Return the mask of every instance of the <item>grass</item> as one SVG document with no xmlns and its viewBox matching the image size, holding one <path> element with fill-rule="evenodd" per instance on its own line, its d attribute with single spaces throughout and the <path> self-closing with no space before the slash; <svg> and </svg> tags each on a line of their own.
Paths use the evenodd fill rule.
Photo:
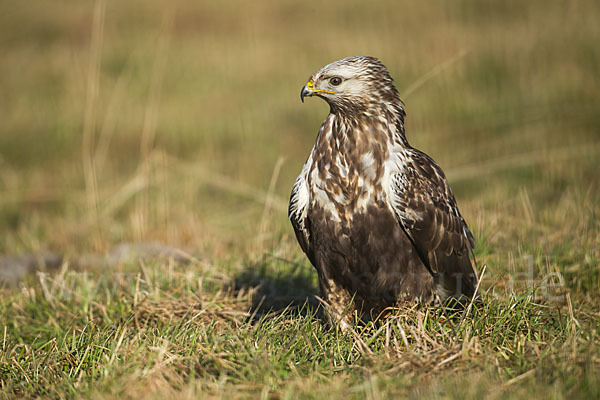
<svg viewBox="0 0 600 400">
<path fill-rule="evenodd" d="M 63 265 L 27 275 L 23 281 L 0 288 L 0 397 L 59 397 L 358 398 L 417 397 L 461 398 L 500 397 L 595 398 L 599 396 L 600 182 L 600 50 L 600 9 L 593 0 L 554 5 L 539 1 L 499 4 L 466 0 L 454 3 L 330 2 L 317 4 L 284 2 L 226 3 L 138 1 L 98 2 L 8 2 L 0 7 L 0 253 L 8 255 L 63 253 Z M 300 251 L 286 217 L 287 197 L 328 108 L 320 101 L 299 102 L 298 92 L 310 74 L 327 62 L 355 53 L 379 56 L 389 68 L 407 105 L 407 135 L 412 144 L 430 154 L 446 171 L 462 212 L 477 238 L 476 257 L 486 272 L 481 286 L 484 302 L 461 321 L 435 309 L 395 309 L 386 320 L 343 334 L 323 322 L 314 271 Z M 183 250 L 187 257 L 123 257 L 108 263 L 97 261 L 121 243 L 161 243 Z"/>
<path fill-rule="evenodd" d="M 487 295 L 483 307 L 474 309 L 463 322 L 448 318 L 438 309 L 400 309 L 381 323 L 358 328 L 346 336 L 324 324 L 317 305 L 295 296 L 299 289 L 313 291 L 315 282 L 307 269 L 269 258 L 261 265 L 252 265 L 232 283 L 226 275 L 212 275 L 213 266 L 173 267 L 166 272 L 163 264 L 145 265 L 140 273 L 135 265 L 127 266 L 116 281 L 114 275 L 76 273 L 65 268 L 58 275 L 40 275 L 38 282 L 4 298 L 2 313 L 6 323 L 3 343 L 2 380 L 4 392 L 27 397 L 58 397 L 76 395 L 100 397 L 136 397 L 140 394 L 194 396 L 201 393 L 210 397 L 253 397 L 266 394 L 276 397 L 315 397 L 324 391 L 332 396 L 375 397 L 424 394 L 454 397 L 490 395 L 518 397 L 541 390 L 566 396 L 586 396 L 598 393 L 598 315 L 573 306 L 569 297 L 567 305 L 545 304 L 535 300 L 534 293 Z"/>
</svg>

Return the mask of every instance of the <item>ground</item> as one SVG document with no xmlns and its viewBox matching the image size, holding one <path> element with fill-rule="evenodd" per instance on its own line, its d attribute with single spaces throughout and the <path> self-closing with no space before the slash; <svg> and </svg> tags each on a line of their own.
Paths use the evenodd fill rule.
<svg viewBox="0 0 600 400">
<path fill-rule="evenodd" d="M 63 260 L 0 288 L 0 397 L 189 398 L 386 398 L 391 396 L 456 398 L 507 397 L 597 398 L 600 394 L 600 167 L 600 5 L 592 0 L 555 5 L 543 1 L 513 2 L 354 3 L 229 2 L 225 4 L 148 1 L 112 2 L 3 2 L 0 11 L 0 254 L 9 257 L 56 253 Z M 433 308 L 392 310 L 385 320 L 344 334 L 323 322 L 314 271 L 300 250 L 286 216 L 288 194 L 328 110 L 317 98 L 301 104 L 298 93 L 311 73 L 326 63 L 350 55 L 377 55 L 388 67 L 406 103 L 408 140 L 431 156 L 445 169 L 462 213 L 475 235 L 483 306 L 471 308 L 462 319 Z M 103 258 L 122 248 L 145 249 L 141 254 Z M 146 249 L 182 249 L 166 258 Z"/>
</svg>

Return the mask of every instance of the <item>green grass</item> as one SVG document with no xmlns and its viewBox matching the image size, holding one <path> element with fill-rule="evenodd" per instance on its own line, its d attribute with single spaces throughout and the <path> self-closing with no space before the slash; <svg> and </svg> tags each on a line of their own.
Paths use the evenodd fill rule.
<svg viewBox="0 0 600 400">
<path fill-rule="evenodd" d="M 36 2 L 4 2 L 0 7 L 0 254 L 38 254 L 47 250 L 65 255 L 63 265 L 0 288 L 0 397 L 292 398 L 487 397 L 597 398 L 600 391 L 600 267 L 600 50 L 600 6 L 592 0 L 556 5 L 541 1 L 492 3 L 467 0 L 452 3 L 342 2 L 164 2 L 156 0 L 120 2 Z M 385 320 L 345 334 L 326 326 L 319 303 L 316 275 L 301 252 L 285 214 L 290 188 L 309 152 L 328 107 L 318 100 L 299 103 L 299 91 L 308 76 L 322 65 L 348 55 L 377 55 L 388 67 L 406 103 L 409 142 L 431 155 L 446 172 L 463 214 L 476 237 L 478 265 L 486 268 L 481 286 L 484 302 L 461 321 L 435 309 L 398 309 Z M 102 265 L 95 259 L 122 243 L 164 243 L 192 254 L 190 263 L 145 256 Z"/>
<path fill-rule="evenodd" d="M 299 291 L 315 290 L 309 269 L 270 259 L 262 265 L 251 265 L 233 283 L 223 276 L 215 276 L 197 263 L 165 271 L 163 264 L 147 265 L 141 270 L 129 265 L 120 275 L 82 274 L 64 269 L 55 276 L 44 275 L 3 300 L 2 313 L 6 331 L 2 344 L 2 382 L 4 393 L 28 397 L 60 397 L 69 395 L 134 397 L 151 393 L 157 397 L 176 392 L 183 397 L 201 394 L 217 397 L 251 397 L 267 394 L 277 397 L 316 397 L 324 391 L 333 396 L 369 397 L 424 394 L 454 397 L 492 395 L 520 397 L 539 390 L 565 397 L 598 395 L 600 387 L 597 377 L 599 327 L 596 314 L 561 303 L 543 303 L 535 300 L 535 293 L 514 295 L 487 292 L 483 306 L 472 309 L 466 319 L 449 318 L 438 309 L 401 309 L 381 323 L 356 328 L 354 332 L 345 335 L 323 323 L 318 305 L 296 296 Z"/>
</svg>

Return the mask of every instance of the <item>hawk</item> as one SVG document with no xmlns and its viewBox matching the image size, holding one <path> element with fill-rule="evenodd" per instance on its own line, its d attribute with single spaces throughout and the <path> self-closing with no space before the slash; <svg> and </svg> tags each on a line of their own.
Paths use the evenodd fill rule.
<svg viewBox="0 0 600 400">
<path fill-rule="evenodd" d="M 325 66 L 312 75 L 301 91 L 301 100 L 309 96 L 321 97 L 330 105 L 330 111 L 318 133 L 314 146 L 293 186 L 289 207 L 289 216 L 301 248 L 317 271 L 322 298 L 327 305 L 328 314 L 333 323 L 345 330 L 356 317 L 365 320 L 375 319 L 385 308 L 403 303 L 425 304 L 473 298 L 477 283 L 477 277 L 470 258 L 474 245 L 474 238 L 458 209 L 454 196 L 442 170 L 429 156 L 411 146 L 405 136 L 403 103 L 386 67 L 375 57 L 357 56 L 341 59 Z"/>
</svg>

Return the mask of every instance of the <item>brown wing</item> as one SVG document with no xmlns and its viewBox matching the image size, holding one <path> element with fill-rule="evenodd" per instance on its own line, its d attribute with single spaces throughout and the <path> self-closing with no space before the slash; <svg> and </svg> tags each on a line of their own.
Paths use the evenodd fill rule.
<svg viewBox="0 0 600 400">
<path fill-rule="evenodd" d="M 310 221 L 307 215 L 307 211 L 309 199 L 309 191 L 306 183 L 307 165 L 305 165 L 301 173 L 296 180 L 293 186 L 291 194 L 288 212 L 288 216 L 293 227 L 300 246 L 313 265 L 315 265 L 313 252 L 310 240 Z"/>
<path fill-rule="evenodd" d="M 405 164 L 403 169 L 392 175 L 390 196 L 392 207 L 399 222 L 415 248 L 424 265 L 434 277 L 445 297 L 459 297 L 463 294 L 469 296 L 473 295 L 477 282 L 477 278 L 469 257 L 474 247 L 474 239 L 459 211 L 452 192 L 442 171 L 433 160 L 423 153 L 412 149 L 412 161 Z"/>
</svg>

